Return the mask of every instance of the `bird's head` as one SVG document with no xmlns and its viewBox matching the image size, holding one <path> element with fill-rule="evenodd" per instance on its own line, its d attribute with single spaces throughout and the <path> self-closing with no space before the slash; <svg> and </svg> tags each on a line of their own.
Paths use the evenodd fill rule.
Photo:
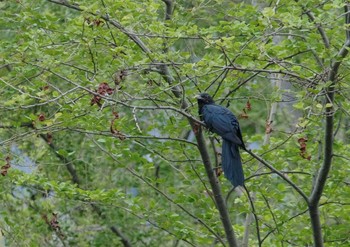
<svg viewBox="0 0 350 247">
<path fill-rule="evenodd" d="M 214 102 L 214 101 L 211 96 L 207 93 L 202 93 L 196 96 L 199 106 L 200 105 L 209 104 L 213 104 Z"/>
</svg>

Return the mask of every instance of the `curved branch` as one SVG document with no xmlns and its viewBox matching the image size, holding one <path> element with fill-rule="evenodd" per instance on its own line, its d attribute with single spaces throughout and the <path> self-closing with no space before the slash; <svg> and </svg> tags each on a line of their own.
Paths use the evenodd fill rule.
<svg viewBox="0 0 350 247">
<path fill-rule="evenodd" d="M 245 182 L 255 177 L 261 177 L 259 176 L 274 174 L 275 172 L 271 171 L 273 172 L 262 172 L 254 174 L 250 176 L 245 179 Z M 281 171 L 281 173 L 286 174 L 299 174 L 311 176 L 311 174 L 309 173 L 297 171 Z"/>
<path fill-rule="evenodd" d="M 69 160 L 65 157 L 57 152 L 57 150 L 53 143 L 50 142 L 46 135 L 42 134 L 40 134 L 40 136 L 47 144 L 58 158 L 65 164 L 68 171 L 72 178 L 72 181 L 73 183 L 78 185 L 79 187 L 80 182 L 77 171 L 76 170 L 73 165 L 72 161 Z M 33 128 L 35 127 L 33 126 L 32 126 Z"/>
<path fill-rule="evenodd" d="M 309 203 L 309 200 L 306 194 L 294 183 L 287 177 L 281 172 L 275 168 L 266 161 L 259 156 L 255 154 L 250 150 L 246 149 L 246 153 L 247 152 L 256 159 L 260 162 L 265 166 L 275 173 L 285 181 L 298 192 L 300 196 L 302 196 L 306 203 Z"/>
<path fill-rule="evenodd" d="M 181 99 L 181 110 L 171 107 L 163 107 L 163 109 L 172 109 L 186 116 L 195 134 L 199 150 L 214 194 L 216 205 L 221 217 L 220 217 L 224 228 L 229 245 L 233 247 L 237 247 L 238 245 L 233 229 L 227 208 L 222 195 L 220 185 L 213 171 L 206 145 L 202 131 L 200 126 L 204 124 L 197 120 L 192 115 L 185 112 L 188 107 L 188 104 L 179 85 L 173 85 L 175 81 L 171 74 L 167 65 L 163 63 L 160 63 L 159 68 L 160 69 L 159 73 L 168 84 L 172 86 L 171 88 L 172 92 L 177 98 Z M 102 15 L 95 13 L 87 12 L 92 15 L 98 16 L 112 25 L 125 34 L 140 47 L 143 52 L 150 58 L 151 51 L 139 38 L 139 37 L 126 30 L 118 21 L 111 19 L 106 15 Z M 72 4 L 65 0 L 47 0 L 47 1 L 80 11 L 84 11 L 79 6 Z M 78 86 L 93 94 L 97 94 L 94 91 Z M 117 103 L 130 107 L 122 102 Z M 78 85 L 76 83 L 72 82 L 74 85 Z M 132 107 L 136 109 L 141 107 Z"/>
<path fill-rule="evenodd" d="M 276 219 L 276 217 L 274 213 L 268 200 L 264 194 L 262 194 L 262 196 L 269 211 L 272 217 L 272 219 L 275 225 L 275 229 L 279 232 L 279 225 Z M 262 245 L 262 242 L 261 243 Z"/>
<path fill-rule="evenodd" d="M 317 23 L 315 22 L 315 18 L 312 12 L 304 7 L 303 5 L 302 7 L 301 7 L 304 12 L 303 14 L 306 14 L 308 17 L 310 21 L 314 23 L 317 29 L 320 34 L 323 41 L 324 45 L 327 49 L 330 47 L 330 42 L 327 35 L 326 34 L 323 28 L 321 23 Z M 295 2 L 299 3 L 299 0 L 295 0 Z"/>
<path fill-rule="evenodd" d="M 73 165 L 73 162 L 62 155 L 60 155 L 57 151 L 56 147 L 48 140 L 47 136 L 40 134 L 40 136 L 54 152 L 57 157 L 65 164 L 66 164 L 66 167 L 72 178 L 72 182 L 78 186 L 78 188 L 80 184 L 80 180 L 78 174 Z M 128 239 L 116 226 L 111 226 L 110 229 L 111 231 L 121 238 L 121 242 L 123 243 L 124 247 L 131 247 L 130 241 Z M 90 204 L 94 210 L 100 217 L 104 219 L 105 218 L 102 213 L 100 209 L 100 208 L 93 204 Z M 34 128 L 33 124 L 31 127 Z"/>
<path fill-rule="evenodd" d="M 125 247 L 130 247 L 132 246 L 129 239 L 115 226 L 111 226 L 113 227 L 110 227 L 111 231 L 115 233 L 115 234 L 121 238 L 121 241 L 124 246 Z"/>
<path fill-rule="evenodd" d="M 281 227 L 286 223 L 304 214 L 309 210 L 307 209 L 305 209 L 305 210 L 299 213 L 298 213 L 295 215 L 286 220 L 282 221 L 279 225 L 279 227 Z M 262 242 L 263 243 L 268 237 L 268 236 L 277 230 L 277 226 L 269 232 L 263 237 Z"/>
<path fill-rule="evenodd" d="M 350 30 L 346 30 L 346 40 L 342 48 L 338 53 L 338 59 L 332 64 L 331 69 L 329 75 L 329 79 L 332 83 L 327 89 L 326 99 L 326 103 L 328 107 L 326 105 L 326 118 L 325 137 L 324 144 L 325 142 L 324 153 L 324 161 L 322 166 L 318 174 L 316 182 L 314 188 L 310 197 L 310 204 L 317 204 L 319 201 L 330 169 L 332 161 L 333 153 L 333 141 L 334 137 L 333 133 L 334 117 L 334 108 L 333 106 L 334 102 L 336 78 L 338 73 L 338 71 L 343 59 L 348 55 L 350 46 Z M 346 24 L 350 24 L 350 13 L 347 13 L 350 7 L 350 3 L 345 6 L 346 17 L 345 15 Z"/>
<path fill-rule="evenodd" d="M 170 20 L 171 18 L 173 6 L 173 4 L 172 0 L 161 0 L 165 3 L 166 7 L 166 13 L 165 20 Z"/>
<path fill-rule="evenodd" d="M 144 53 L 149 54 L 152 52 L 149 49 L 138 36 L 134 35 L 132 31 L 129 31 L 121 25 L 118 21 L 112 19 L 107 15 L 106 14 L 102 15 L 98 14 L 100 13 L 86 12 L 94 16 L 98 16 L 102 19 L 118 29 L 120 31 L 129 37 L 132 41 L 139 46 Z M 66 0 L 47 0 L 47 1 L 55 4 L 62 5 L 71 9 L 73 9 L 79 11 L 85 11 L 79 5 L 70 3 Z"/>
<path fill-rule="evenodd" d="M 225 246 L 224 242 L 223 241 L 219 235 L 209 226 L 201 219 L 197 217 L 190 212 L 186 209 L 180 204 L 171 199 L 168 195 L 163 192 L 149 182 L 130 168 L 127 168 L 127 170 L 133 174 L 135 176 L 144 182 L 153 189 L 155 190 L 169 201 L 178 207 L 187 214 L 201 224 L 215 236 L 219 242 L 220 242 Z"/>
<path fill-rule="evenodd" d="M 251 212 L 254 216 L 256 226 L 257 238 L 259 247 L 263 246 L 262 245 L 262 241 L 260 235 L 260 230 L 258 217 L 256 213 L 255 206 L 254 207 L 255 198 L 253 198 L 250 194 L 250 193 L 245 185 L 244 184 L 244 188 L 247 194 L 248 199 L 250 203 L 252 210 L 252 212 Z M 255 196 L 254 193 L 253 196 Z"/>
<path fill-rule="evenodd" d="M 319 169 L 309 201 L 309 212 L 312 225 L 314 241 L 314 245 L 320 247 L 324 246 L 324 240 L 323 240 L 321 224 L 319 208 L 319 202 L 324 189 L 325 184 L 327 180 L 328 175 L 331 168 L 333 155 L 334 127 L 334 115 L 335 111 L 334 108 L 335 88 L 337 80 L 338 71 L 343 59 L 347 56 L 349 51 L 350 45 L 350 31 L 348 28 L 346 31 L 346 39 L 343 46 L 338 53 L 337 59 L 331 66 L 329 74 L 328 80 L 332 82 L 330 86 L 326 89 L 325 102 L 326 109 L 325 111 L 326 119 L 324 143 L 324 158 L 323 163 L 320 169 Z M 350 4 L 348 3 L 344 6 L 345 16 L 345 24 L 350 25 L 350 12 L 349 14 Z"/>
<path fill-rule="evenodd" d="M 225 246 L 224 242 L 223 241 L 219 235 L 209 226 L 201 219 L 196 216 L 189 211 L 180 204 L 176 202 L 166 194 L 147 180 L 130 167 L 126 167 L 125 169 L 131 173 L 131 174 L 139 179 L 145 183 L 154 190 L 161 195 L 167 200 L 178 207 L 184 212 L 199 223 L 201 224 L 210 232 Z M 94 141 L 95 145 L 103 152 L 113 159 L 115 161 L 119 163 L 119 160 L 111 153 L 102 147 L 98 142 Z"/>
<path fill-rule="evenodd" d="M 241 71 L 246 72 L 264 73 L 273 74 L 280 74 L 289 76 L 295 78 L 299 80 L 303 80 L 308 82 L 312 84 L 313 80 L 307 78 L 299 77 L 301 76 L 292 72 L 286 71 L 281 69 L 277 70 L 273 70 L 254 68 L 247 68 L 239 67 L 234 65 L 232 66 L 224 66 L 226 67 L 215 66 L 213 67 L 219 68 L 233 70 Z"/>
<path fill-rule="evenodd" d="M 305 13 L 309 18 L 309 20 L 313 22 L 315 25 L 317 29 L 320 34 L 323 41 L 324 45 L 327 49 L 330 48 L 330 42 L 327 35 L 326 34 L 322 26 L 322 24 L 318 23 L 315 22 L 315 18 L 313 14 L 310 10 L 306 10 Z"/>
</svg>

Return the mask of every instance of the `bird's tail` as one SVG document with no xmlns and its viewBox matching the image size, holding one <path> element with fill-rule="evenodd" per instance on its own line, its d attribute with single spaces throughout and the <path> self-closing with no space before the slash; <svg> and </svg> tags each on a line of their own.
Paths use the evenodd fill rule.
<svg viewBox="0 0 350 247">
<path fill-rule="evenodd" d="M 222 166 L 225 177 L 232 183 L 234 187 L 239 186 L 243 186 L 244 182 L 244 176 L 240 154 L 238 145 L 228 141 L 224 140 L 223 139 L 222 152 Z"/>
</svg>

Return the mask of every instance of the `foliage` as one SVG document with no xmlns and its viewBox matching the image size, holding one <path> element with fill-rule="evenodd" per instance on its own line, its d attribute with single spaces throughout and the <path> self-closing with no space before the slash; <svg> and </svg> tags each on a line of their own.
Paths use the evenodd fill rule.
<svg viewBox="0 0 350 247">
<path fill-rule="evenodd" d="M 349 35 L 344 1 L 273 1 L 270 6 L 258 1 L 175 1 L 89 1 L 19 1 L 0 1 L 0 40 L 0 89 L 1 97 L 0 160 L 11 165 L 3 168 L 0 219 L 0 226 L 8 246 L 148 246 L 208 246 L 225 242 L 225 233 L 199 150 L 199 145 L 195 138 L 199 127 L 197 108 L 194 95 L 205 90 L 214 95 L 217 102 L 228 107 L 239 117 L 245 142 L 310 198 L 317 183 L 318 174 L 324 174 L 326 157 L 332 157 L 330 171 L 320 200 L 316 202 L 322 226 L 323 240 L 329 247 L 350 244 L 348 227 L 350 211 L 349 202 L 350 191 L 347 175 L 349 171 L 349 76 L 347 72 L 350 60 L 340 49 L 349 49 L 344 42 Z M 236 236 L 240 243 L 250 227 L 249 246 L 308 246 L 315 243 L 311 206 L 290 184 L 268 169 L 246 152 L 242 151 L 247 189 L 255 195 L 253 210 L 245 193 L 232 192 L 228 181 L 219 175 L 223 195 L 227 197 L 227 206 Z M 221 143 L 208 141 L 213 135 L 205 132 L 209 153 L 214 166 L 219 166 L 217 149 Z M 334 114 L 334 142 L 325 142 L 327 122 Z M 246 216 L 253 211 L 257 217 L 258 228 L 253 220 L 245 229 Z M 165 20 L 166 3 L 171 3 L 171 16 Z M 334 150 L 329 154 L 325 148 L 331 145 Z M 333 70 L 339 61 L 340 71 Z M 334 92 L 334 101 L 328 98 Z"/>
</svg>

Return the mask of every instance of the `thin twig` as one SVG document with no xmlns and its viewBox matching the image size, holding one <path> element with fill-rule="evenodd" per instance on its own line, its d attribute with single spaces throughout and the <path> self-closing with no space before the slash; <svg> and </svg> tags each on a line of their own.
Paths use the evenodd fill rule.
<svg viewBox="0 0 350 247">
<path fill-rule="evenodd" d="M 224 242 L 223 241 L 219 235 L 209 226 L 201 219 L 194 215 L 180 204 L 176 202 L 168 196 L 168 195 L 152 184 L 146 179 L 137 173 L 136 171 L 129 167 L 124 168 L 131 173 L 131 174 L 139 179 L 144 182 L 148 186 L 164 197 L 167 200 L 178 207 L 184 212 L 206 228 L 210 232 L 225 246 Z M 93 140 L 95 144 L 99 149 L 110 157 L 115 161 L 119 163 L 118 158 L 101 146 L 97 141 Z"/>
<path fill-rule="evenodd" d="M 254 153 L 250 150 L 247 149 L 246 152 L 247 152 L 257 160 L 263 164 L 265 166 L 275 173 L 290 185 L 298 192 L 300 196 L 302 196 L 306 203 L 310 202 L 306 194 L 294 183 L 281 172 L 275 168 L 266 161 L 259 156 Z"/>
</svg>

